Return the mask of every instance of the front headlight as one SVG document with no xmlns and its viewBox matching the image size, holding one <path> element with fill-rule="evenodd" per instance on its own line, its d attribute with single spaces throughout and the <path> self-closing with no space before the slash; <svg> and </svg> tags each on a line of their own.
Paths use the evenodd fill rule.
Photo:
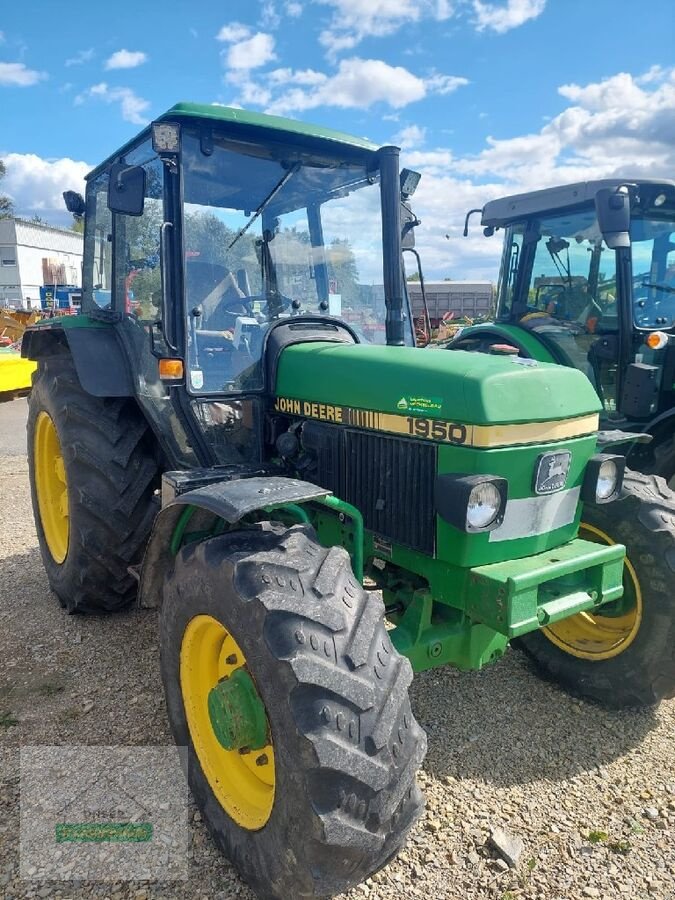
<svg viewBox="0 0 675 900">
<path fill-rule="evenodd" d="M 619 496 L 623 482 L 623 478 L 625 467 L 625 459 L 622 455 L 598 454 L 590 458 L 586 469 L 582 491 L 582 501 L 599 504 L 613 501 Z"/>
<path fill-rule="evenodd" d="M 500 494 L 497 488 L 493 483 L 485 482 L 474 487 L 470 493 L 467 506 L 466 519 L 467 524 L 476 529 L 484 529 L 494 522 L 499 513 L 502 504 Z"/>
<path fill-rule="evenodd" d="M 437 513 L 451 525 L 467 533 L 492 531 L 503 522 L 507 501 L 508 485 L 506 479 L 488 475 L 439 475 L 436 480 L 435 489 L 435 504 Z"/>
</svg>

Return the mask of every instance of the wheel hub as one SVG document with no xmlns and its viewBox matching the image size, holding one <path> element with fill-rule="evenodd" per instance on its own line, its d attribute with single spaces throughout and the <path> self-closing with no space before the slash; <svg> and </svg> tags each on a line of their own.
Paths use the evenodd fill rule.
<svg viewBox="0 0 675 900">
<path fill-rule="evenodd" d="M 211 725 L 218 741 L 225 750 L 260 750 L 267 744 L 267 725 L 265 709 L 251 677 L 245 669 L 239 668 L 216 684 L 208 694 L 208 708 Z"/>
</svg>

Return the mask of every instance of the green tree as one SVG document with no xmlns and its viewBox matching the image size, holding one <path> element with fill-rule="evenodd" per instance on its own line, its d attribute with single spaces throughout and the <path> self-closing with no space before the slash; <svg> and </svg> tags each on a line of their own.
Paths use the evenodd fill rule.
<svg viewBox="0 0 675 900">
<path fill-rule="evenodd" d="M 360 298 L 359 277 L 358 269 L 355 257 L 348 239 L 334 238 L 327 250 L 328 274 L 330 279 L 334 279 L 337 283 L 337 292 L 341 295 L 343 304 L 349 306 L 359 302 Z"/>
<path fill-rule="evenodd" d="M 0 218 L 8 218 L 14 216 L 14 208 L 12 200 L 7 195 L 0 194 Z M 6 169 L 3 161 L 0 159 L 0 183 L 6 174 Z"/>
</svg>

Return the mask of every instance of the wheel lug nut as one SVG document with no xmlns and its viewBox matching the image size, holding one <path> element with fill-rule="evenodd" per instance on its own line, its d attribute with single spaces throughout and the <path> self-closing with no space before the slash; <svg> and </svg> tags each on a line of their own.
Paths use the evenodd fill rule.
<svg viewBox="0 0 675 900">
<path fill-rule="evenodd" d="M 235 653 L 228 655 L 225 660 L 226 664 L 231 665 L 235 665 L 237 662 L 237 657 Z"/>
<path fill-rule="evenodd" d="M 259 766 L 263 766 L 268 764 L 269 760 L 267 755 L 263 753 L 264 754 L 262 754 L 256 758 L 256 765 Z"/>
</svg>

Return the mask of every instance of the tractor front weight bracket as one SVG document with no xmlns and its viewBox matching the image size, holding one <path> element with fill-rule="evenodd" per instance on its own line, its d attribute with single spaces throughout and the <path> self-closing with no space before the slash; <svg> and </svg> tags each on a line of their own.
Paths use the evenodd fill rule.
<svg viewBox="0 0 675 900">
<path fill-rule="evenodd" d="M 408 658 L 415 672 L 449 664 L 462 670 L 474 670 L 500 658 L 508 645 L 508 638 L 482 623 L 472 622 L 462 613 L 443 604 L 436 604 L 427 590 L 416 590 L 395 628 L 389 634 L 396 649 Z"/>
</svg>

